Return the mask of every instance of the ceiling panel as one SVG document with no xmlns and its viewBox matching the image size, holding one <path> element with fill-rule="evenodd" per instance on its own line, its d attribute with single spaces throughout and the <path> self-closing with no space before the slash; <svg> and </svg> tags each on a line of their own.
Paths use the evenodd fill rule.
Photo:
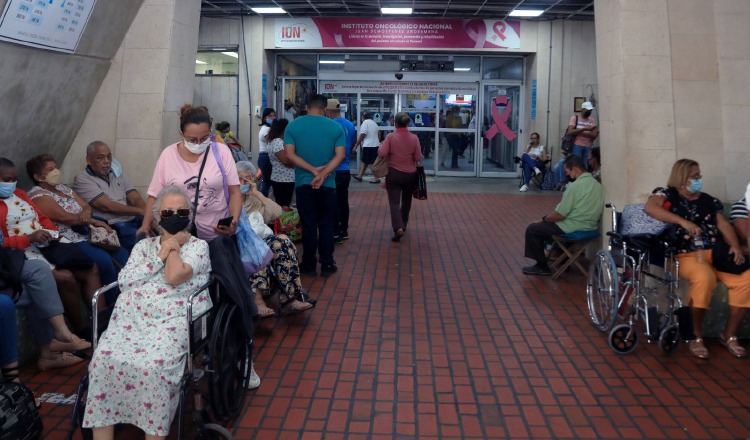
<svg viewBox="0 0 750 440">
<path fill-rule="evenodd" d="M 399 17 L 392 15 L 383 16 L 380 11 L 380 6 L 411 6 L 415 12 L 407 17 L 420 18 L 505 18 L 512 9 L 541 9 L 547 11 L 540 17 L 529 20 L 571 19 L 578 20 L 594 20 L 594 5 L 592 0 L 410 0 L 402 1 L 378 0 L 202 0 L 202 17 L 222 17 L 236 15 L 258 15 L 249 8 L 254 7 L 279 6 L 288 12 L 284 15 L 264 15 L 270 17 L 332 17 L 341 16 L 378 17 Z"/>
</svg>

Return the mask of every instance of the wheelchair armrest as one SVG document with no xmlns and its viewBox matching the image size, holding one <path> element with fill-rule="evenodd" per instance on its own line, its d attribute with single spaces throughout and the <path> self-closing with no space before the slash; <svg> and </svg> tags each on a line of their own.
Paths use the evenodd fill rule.
<svg viewBox="0 0 750 440">
<path fill-rule="evenodd" d="M 113 282 L 100 288 L 94 292 L 91 305 L 92 307 L 92 321 L 93 334 L 92 341 L 92 352 L 96 349 L 98 337 L 98 307 L 99 297 L 103 294 L 118 287 L 118 281 Z"/>
<path fill-rule="evenodd" d="M 211 275 L 208 281 L 197 289 L 197 290 L 189 295 L 187 302 L 188 320 L 190 324 L 201 316 L 193 317 L 192 310 L 195 300 L 199 294 L 209 289 L 214 284 L 216 280 Z"/>
</svg>

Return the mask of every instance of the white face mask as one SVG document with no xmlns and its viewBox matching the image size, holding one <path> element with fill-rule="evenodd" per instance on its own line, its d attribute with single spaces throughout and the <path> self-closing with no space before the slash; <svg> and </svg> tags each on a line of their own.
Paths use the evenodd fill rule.
<svg viewBox="0 0 750 440">
<path fill-rule="evenodd" d="M 188 142 L 184 139 L 183 144 L 192 154 L 201 154 L 207 149 L 211 142 L 211 138 L 209 138 L 199 144 L 196 144 Z"/>
</svg>

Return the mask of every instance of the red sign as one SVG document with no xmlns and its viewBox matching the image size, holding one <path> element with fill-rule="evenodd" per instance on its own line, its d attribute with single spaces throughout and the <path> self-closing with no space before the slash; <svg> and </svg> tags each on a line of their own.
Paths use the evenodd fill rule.
<svg viewBox="0 0 750 440">
<path fill-rule="evenodd" d="M 275 46 L 282 48 L 324 48 L 331 47 L 356 48 L 520 48 L 520 22 L 512 20 L 477 19 L 473 20 L 447 19 L 391 19 L 369 18 L 322 18 L 277 19 L 275 23 Z"/>
</svg>

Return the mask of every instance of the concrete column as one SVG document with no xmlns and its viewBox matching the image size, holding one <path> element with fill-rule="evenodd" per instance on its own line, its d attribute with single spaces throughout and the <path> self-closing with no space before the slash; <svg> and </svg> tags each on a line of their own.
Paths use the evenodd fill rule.
<svg viewBox="0 0 750 440">
<path fill-rule="evenodd" d="M 717 0 L 597 0 L 595 4 L 598 70 L 600 94 L 599 107 L 604 182 L 608 200 L 621 206 L 626 203 L 644 202 L 654 187 L 665 185 L 673 163 L 679 158 L 692 158 L 701 164 L 705 191 L 727 202 L 740 197 L 749 178 L 746 172 L 750 163 L 750 146 L 746 141 L 750 132 L 750 91 L 745 84 L 750 64 L 749 30 L 743 25 L 750 17 L 750 2 Z"/>
<path fill-rule="evenodd" d="M 71 182 L 75 174 L 85 166 L 85 146 L 96 139 L 108 143 L 134 185 L 144 194 L 152 175 L 156 161 L 164 147 L 179 140 L 179 108 L 185 103 L 191 103 L 193 95 L 193 83 L 200 16 L 200 0 L 146 0 L 142 6 L 128 32 L 69 152 L 63 167 L 64 181 Z"/>
</svg>

